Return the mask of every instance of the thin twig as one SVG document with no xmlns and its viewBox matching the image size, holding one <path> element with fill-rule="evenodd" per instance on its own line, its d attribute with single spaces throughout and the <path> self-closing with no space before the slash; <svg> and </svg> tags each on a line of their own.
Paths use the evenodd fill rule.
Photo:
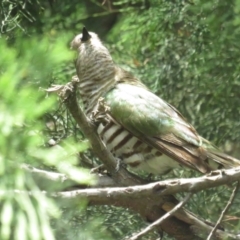
<svg viewBox="0 0 240 240">
<path fill-rule="evenodd" d="M 224 216 L 230 207 L 236 195 L 236 193 L 239 188 L 239 182 L 238 180 L 237 184 L 234 189 L 229 199 L 229 200 L 221 214 L 217 222 L 212 230 L 208 236 L 207 240 L 210 240 L 212 236 L 213 236 L 222 220 Z"/>
<path fill-rule="evenodd" d="M 183 205 L 187 203 L 187 202 L 193 195 L 193 193 L 189 193 L 184 199 L 171 210 L 164 215 L 160 218 L 147 227 L 143 230 L 141 231 L 137 234 L 131 237 L 129 240 L 136 240 L 138 239 L 147 233 L 151 231 L 157 226 L 159 225 L 169 217 L 175 212 L 180 209 Z"/>
</svg>

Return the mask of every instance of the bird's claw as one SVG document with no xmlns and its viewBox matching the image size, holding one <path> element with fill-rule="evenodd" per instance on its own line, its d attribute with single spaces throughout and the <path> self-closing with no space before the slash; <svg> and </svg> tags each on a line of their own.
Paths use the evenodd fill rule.
<svg viewBox="0 0 240 240">
<path fill-rule="evenodd" d="M 126 164 L 124 164 L 123 160 L 120 158 L 116 158 L 117 162 L 116 168 L 116 172 L 118 172 L 122 166 L 123 167 L 125 168 L 126 166 Z"/>
</svg>

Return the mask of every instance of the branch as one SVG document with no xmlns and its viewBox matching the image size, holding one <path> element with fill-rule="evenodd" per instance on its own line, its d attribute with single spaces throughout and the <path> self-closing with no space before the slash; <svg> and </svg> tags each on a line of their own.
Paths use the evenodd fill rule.
<svg viewBox="0 0 240 240">
<path fill-rule="evenodd" d="M 52 190 L 56 191 L 62 189 L 73 188 L 78 188 L 107 187 L 116 186 L 115 182 L 109 177 L 105 175 L 97 174 L 93 174 L 96 180 L 95 184 L 90 186 L 88 185 L 79 184 L 69 176 L 69 177 L 65 174 L 49 171 L 38 169 L 29 165 L 25 164 L 21 164 L 20 166 L 23 170 L 32 175 L 33 179 L 38 183 L 38 187 L 43 190 Z"/>
<path fill-rule="evenodd" d="M 124 187 L 115 187 L 101 188 L 85 189 L 77 190 L 69 192 L 60 192 L 55 195 L 59 197 L 64 196 L 64 197 L 68 196 L 69 199 L 78 199 L 86 198 L 90 201 L 93 201 L 92 196 L 96 200 L 101 200 L 103 198 L 107 197 L 112 200 L 127 198 L 135 199 L 146 198 L 150 198 L 159 201 L 163 196 L 167 196 L 171 193 L 188 192 L 195 193 L 204 189 L 207 189 L 217 185 L 222 185 L 222 178 L 216 179 L 214 183 L 213 177 L 207 178 L 204 176 L 199 178 L 191 179 L 180 179 L 176 185 L 176 180 L 167 180 L 159 182 L 151 183 L 144 185 Z M 159 186 L 166 190 L 159 191 Z M 235 169 L 225 170 L 231 172 Z M 168 211 L 170 209 L 165 209 L 163 205 L 164 210 Z"/>
<path fill-rule="evenodd" d="M 172 215 L 183 222 L 187 223 L 196 232 L 209 234 L 212 230 L 211 224 L 204 222 L 185 210 L 177 211 L 172 211 L 177 204 L 175 199 L 162 197 L 171 192 L 175 193 L 184 191 L 195 192 L 211 187 L 222 184 L 224 178 L 227 183 L 229 183 L 238 176 L 239 177 L 240 168 L 235 169 L 223 170 L 222 172 L 216 171 L 209 175 L 197 178 L 191 179 L 168 180 L 139 186 L 103 188 L 97 188 L 71 191 L 48 194 L 49 196 L 62 201 L 63 200 L 74 204 L 84 199 L 88 200 L 89 204 L 96 205 L 111 205 L 120 206 L 132 209 L 151 220 L 151 216 L 148 212 L 152 205 L 155 210 L 163 209 L 167 212 L 170 211 Z M 68 179 L 66 175 L 58 173 L 45 171 L 34 168 L 27 165 L 23 165 L 22 168 L 26 171 L 32 174 L 42 182 L 41 178 L 54 183 L 58 182 L 59 186 L 65 182 L 73 183 L 71 179 Z M 214 235 L 221 236 L 216 239 L 223 239 L 227 234 L 218 230 Z M 112 179 L 107 176 L 99 176 L 99 179 L 107 180 L 107 184 Z M 228 237 L 232 239 L 240 239 L 240 238 L 233 235 L 228 235 Z M 0 195 L 10 193 L 2 191 Z M 172 224 L 172 218 L 171 221 L 166 224 Z M 110 184 L 115 184 L 112 180 Z M 159 208 L 155 205 L 159 203 Z M 196 235 L 193 239 L 197 239 Z M 146 210 L 146 205 L 149 208 Z M 20 193 L 19 191 L 15 193 Z"/>
<path fill-rule="evenodd" d="M 147 233 L 153 230 L 165 220 L 178 210 L 184 205 L 186 204 L 188 200 L 192 197 L 193 193 L 189 193 L 185 198 L 184 200 L 183 200 L 170 211 L 168 212 L 159 219 L 155 221 L 155 222 L 151 224 L 143 230 L 129 239 L 130 240 L 136 240 L 138 239 Z"/>
<path fill-rule="evenodd" d="M 120 196 L 127 193 L 133 198 L 144 197 L 148 197 L 154 195 L 162 197 L 171 194 L 175 194 L 181 192 L 190 192 L 195 193 L 199 191 L 204 190 L 211 188 L 220 186 L 224 184 L 229 184 L 236 181 L 240 180 L 240 167 L 237 168 L 227 169 L 219 171 L 219 170 L 211 172 L 211 174 L 195 178 L 177 179 L 160 181 L 143 185 L 139 185 L 126 187 L 119 187 L 122 185 L 115 182 L 109 177 L 105 175 L 94 174 L 98 180 L 94 186 L 96 191 L 106 194 L 107 192 L 117 194 Z M 53 183 L 57 183 L 62 186 L 62 184 L 66 184 L 68 186 L 76 185 L 76 182 L 69 177 L 68 178 L 65 174 L 41 170 L 25 164 L 20 167 L 29 173 L 30 173 L 41 182 L 47 180 L 49 184 Z M 111 186 L 113 188 L 101 188 L 97 189 L 96 187 L 107 187 Z M 82 191 L 88 191 L 88 188 Z M 79 190 L 80 195 L 82 190 Z"/>
<path fill-rule="evenodd" d="M 219 226 L 224 216 L 230 207 L 233 202 L 234 199 L 236 195 L 237 191 L 239 188 L 239 182 L 238 180 L 237 184 L 234 189 L 227 204 L 221 214 L 216 224 L 210 233 L 207 239 L 208 240 L 210 240 L 216 231 L 218 226 Z"/>
<path fill-rule="evenodd" d="M 21 164 L 20 167 L 21 168 L 26 172 L 32 175 L 33 179 L 38 183 L 38 187 L 45 190 L 54 189 L 55 191 L 58 189 L 63 189 L 77 183 L 75 183 L 64 174 L 48 171 L 43 170 L 39 169 L 36 168 L 27 164 Z"/>
<path fill-rule="evenodd" d="M 198 191 L 207 189 L 220 186 L 225 184 L 229 184 L 240 180 L 240 167 L 235 168 L 227 169 L 213 171 L 210 173 L 206 175 L 201 177 L 185 179 L 167 180 L 156 183 L 152 183 L 152 184 L 156 184 L 154 187 L 154 191 L 158 192 L 160 195 L 164 195 L 173 194 L 181 192 L 198 192 Z"/>
<path fill-rule="evenodd" d="M 131 209 L 140 214 L 146 216 L 148 220 L 151 220 L 151 217 L 155 215 L 155 210 L 160 211 L 160 207 L 163 203 L 163 201 L 171 201 L 174 199 L 167 198 L 163 200 L 163 198 L 159 197 L 158 202 L 156 198 L 144 198 L 132 199 L 132 197 L 128 195 L 123 196 L 120 198 L 111 193 L 104 194 L 100 194 L 94 189 L 87 189 L 89 190 L 71 191 L 67 192 L 51 193 L 41 192 L 51 197 L 60 200 L 65 204 L 69 205 L 70 204 L 79 204 L 79 200 L 80 201 L 84 199 L 89 201 L 89 204 L 100 205 L 108 205 L 119 206 Z M 190 227 L 186 228 L 186 224 L 184 224 L 177 219 L 172 217 L 175 216 L 176 210 L 181 211 L 185 211 L 180 209 L 179 209 L 188 199 L 192 194 L 188 194 L 190 195 L 178 205 L 175 204 L 174 208 L 165 216 L 162 211 L 160 212 L 163 216 L 164 221 L 159 221 L 162 226 L 155 225 L 159 230 L 159 227 L 165 231 L 166 227 L 172 229 L 169 233 L 179 240 L 199 240 L 206 239 L 205 237 L 210 233 L 212 229 L 211 225 L 207 222 L 202 221 L 197 218 L 193 215 L 189 213 L 187 215 L 185 212 L 185 217 L 189 217 L 192 222 Z M 228 233 L 218 229 L 214 234 L 214 239 L 222 240 L 227 238 L 228 239 L 240 239 L 240 236 Z M 0 191 L 0 197 L 6 194 L 27 194 L 30 196 L 34 196 L 36 192 L 29 192 L 17 190 L 11 191 Z M 79 194 L 79 192 L 84 193 L 84 194 Z M 197 236 L 201 234 L 201 237 Z"/>
</svg>

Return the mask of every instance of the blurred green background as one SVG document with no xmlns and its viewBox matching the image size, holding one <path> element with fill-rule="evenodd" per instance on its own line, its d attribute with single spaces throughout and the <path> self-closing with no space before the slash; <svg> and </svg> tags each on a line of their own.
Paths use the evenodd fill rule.
<svg viewBox="0 0 240 240">
<path fill-rule="evenodd" d="M 17 164 L 26 163 L 39 167 L 69 174 L 74 170 L 79 174 L 76 178 L 80 183 L 92 181 L 79 166 L 78 159 L 71 154 L 86 150 L 83 135 L 57 98 L 47 94 L 44 90 L 52 84 L 63 84 L 68 82 L 75 73 L 74 64 L 75 55 L 69 50 L 69 44 L 75 35 L 79 33 L 84 25 L 89 30 L 97 33 L 110 50 L 115 62 L 136 75 L 156 94 L 178 108 L 201 135 L 215 143 L 228 153 L 240 157 L 240 0 L 215 1 L 199 0 L 180 1 L 158 0 L 47 0 L 2 0 L 0 4 L 0 142 L 0 189 L 4 191 L 0 196 L 0 239 L 71 239 L 75 240 L 96 239 L 120 239 L 137 231 L 146 224 L 140 217 L 123 209 L 104 206 L 98 207 L 87 207 L 85 202 L 79 203 L 79 207 L 62 205 L 53 201 L 40 192 L 37 184 L 32 177 L 18 168 Z M 230 189 L 223 187 L 197 193 L 187 207 L 207 220 L 215 221 L 228 200 Z M 239 225 L 233 216 L 239 216 L 239 197 L 229 212 L 228 222 L 225 218 L 224 225 L 231 230 L 238 230 Z M 191 177 L 197 174 L 182 170 L 163 177 Z M 14 189 L 36 191 L 36 196 L 30 197 L 24 193 L 21 197 L 10 191 Z M 142 239 L 156 239 L 157 235 L 153 233 Z M 61 149 L 52 148 L 52 141 L 60 145 Z M 163 239 L 172 239 L 169 235 Z M 179 199 L 185 196 L 180 194 Z"/>
</svg>

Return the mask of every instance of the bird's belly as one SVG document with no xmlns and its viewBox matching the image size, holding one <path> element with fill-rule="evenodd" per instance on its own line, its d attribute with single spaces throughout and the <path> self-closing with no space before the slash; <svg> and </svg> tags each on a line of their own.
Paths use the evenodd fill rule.
<svg viewBox="0 0 240 240">
<path fill-rule="evenodd" d="M 154 148 L 142 142 L 137 138 L 127 131 L 121 126 L 113 122 L 110 122 L 106 124 L 100 123 L 97 130 L 98 134 L 105 144 L 108 150 L 112 152 L 115 157 L 120 159 L 126 164 L 131 167 L 135 171 L 142 171 L 154 174 L 161 175 L 169 171 L 174 168 L 179 167 L 179 163 L 173 160 L 167 156 L 161 153 Z"/>
<path fill-rule="evenodd" d="M 137 165 L 137 163 L 134 167 L 134 161 L 132 158 L 133 162 L 129 164 L 131 168 L 133 168 L 134 171 L 143 171 L 147 173 L 151 173 L 157 175 L 162 175 L 167 173 L 173 169 L 173 168 L 177 168 L 181 166 L 178 163 L 167 156 L 163 154 L 164 155 L 158 156 L 153 156 L 150 158 L 146 160 L 144 160 Z M 145 159 L 146 156 L 142 155 L 141 158 Z"/>
</svg>

